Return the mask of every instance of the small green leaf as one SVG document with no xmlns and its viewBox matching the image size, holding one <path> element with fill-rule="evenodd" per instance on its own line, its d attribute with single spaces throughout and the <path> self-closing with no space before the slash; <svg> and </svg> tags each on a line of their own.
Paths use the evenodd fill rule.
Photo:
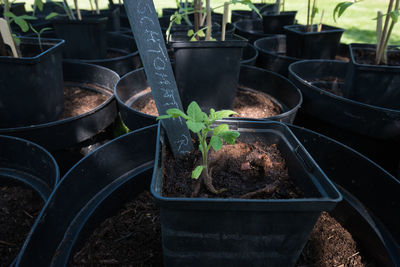
<svg viewBox="0 0 400 267">
<path fill-rule="evenodd" d="M 205 124 L 201 122 L 197 122 L 189 120 L 187 121 L 186 122 L 187 126 L 192 132 L 197 133 L 201 131 L 201 130 L 205 128 Z"/>
<path fill-rule="evenodd" d="M 47 20 L 51 19 L 59 15 L 57 12 L 52 12 L 46 16 L 45 19 L 46 20 Z"/>
<path fill-rule="evenodd" d="M 14 18 L 14 20 L 17 16 L 11 12 L 9 11 L 3 13 L 4 17 Z"/>
<path fill-rule="evenodd" d="M 198 179 L 200 176 L 204 168 L 204 166 L 203 165 L 199 165 L 201 166 L 197 166 L 192 172 L 192 176 L 191 177 L 195 179 Z"/>
<path fill-rule="evenodd" d="M 218 136 L 224 132 L 229 131 L 229 126 L 226 124 L 222 124 L 213 129 L 213 134 L 217 136 Z"/>
<path fill-rule="evenodd" d="M 170 115 L 160 115 L 162 116 L 158 116 L 156 119 L 156 121 L 164 119 L 168 119 L 173 117 Z"/>
<path fill-rule="evenodd" d="M 29 26 L 27 22 L 23 19 L 19 17 L 16 17 L 15 20 L 15 22 L 20 28 L 23 32 L 27 32 L 29 30 Z"/>
<path fill-rule="evenodd" d="M 198 41 L 197 40 L 195 36 L 194 36 L 192 36 L 190 40 L 192 42 Z"/>
<path fill-rule="evenodd" d="M 44 27 L 46 28 L 42 28 L 39 32 L 40 36 L 43 32 L 48 31 L 53 29 L 49 27 Z"/>
<path fill-rule="evenodd" d="M 224 132 L 219 135 L 225 142 L 232 145 L 235 144 L 235 139 L 239 137 L 240 133 L 236 131 L 226 131 L 228 132 Z"/>
<path fill-rule="evenodd" d="M 336 21 L 336 15 L 339 19 L 343 13 L 344 13 L 346 9 L 354 4 L 354 2 L 350 2 L 346 1 L 347 2 L 342 2 L 337 4 L 333 12 L 333 16 L 335 23 Z"/>
<path fill-rule="evenodd" d="M 34 3 L 34 5 L 36 5 L 40 11 L 43 11 L 43 4 L 42 0 L 35 0 Z"/>
<path fill-rule="evenodd" d="M 189 105 L 187 109 L 187 114 L 190 118 L 192 120 L 195 122 L 203 122 L 206 120 L 207 116 L 201 109 L 198 104 L 194 101 L 192 101 Z"/>
<path fill-rule="evenodd" d="M 189 37 L 194 35 L 194 32 L 191 28 L 187 33 L 188 38 Z"/>
<path fill-rule="evenodd" d="M 204 31 L 200 29 L 201 30 L 197 31 L 197 35 L 200 37 L 205 37 L 205 35 Z"/>
<path fill-rule="evenodd" d="M 25 20 L 37 20 L 37 17 L 28 15 L 22 15 L 18 17 Z"/>
<path fill-rule="evenodd" d="M 182 117 L 186 119 L 190 118 L 184 113 L 184 112 L 179 109 L 175 108 L 171 108 L 166 111 L 167 114 L 172 116 L 172 118 Z"/>
<path fill-rule="evenodd" d="M 211 138 L 210 143 L 213 149 L 216 151 L 220 150 L 222 148 L 223 144 L 220 137 L 213 135 Z"/>
<path fill-rule="evenodd" d="M 213 113 L 212 117 L 210 116 L 212 120 L 217 120 L 225 118 L 227 118 L 232 115 L 237 114 L 237 113 L 231 110 L 220 110 L 222 111 L 218 111 L 214 113 Z"/>
</svg>

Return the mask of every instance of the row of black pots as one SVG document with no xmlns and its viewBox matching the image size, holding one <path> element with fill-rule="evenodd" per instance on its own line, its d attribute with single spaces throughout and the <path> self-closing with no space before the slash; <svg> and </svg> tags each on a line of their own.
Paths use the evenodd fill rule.
<svg viewBox="0 0 400 267">
<path fill-rule="evenodd" d="M 15 262 L 15 266 L 64 266 L 99 224 L 107 217 L 114 214 L 124 203 L 149 187 L 151 172 L 154 163 L 156 126 L 152 125 L 132 132 L 108 143 L 84 158 L 69 171 L 58 184 L 36 221 L 24 245 Z M 357 241 L 360 248 L 367 252 L 378 266 L 398 266 L 400 257 L 399 243 L 400 237 L 398 230 L 399 218 L 395 216 L 400 204 L 398 198 L 400 183 L 376 164 L 355 151 L 329 138 L 297 126 L 288 125 L 293 132 L 340 190 L 345 200 L 330 213 L 347 228 Z M 248 122 L 232 121 L 238 129 L 247 126 Z"/>
<path fill-rule="evenodd" d="M 277 74 L 261 69 L 245 65 L 241 65 L 238 84 L 240 88 L 248 88 L 243 90 L 252 90 L 269 95 L 282 109 L 282 113 L 276 116 L 267 119 L 276 120 L 289 123 L 293 122 L 297 112 L 302 102 L 302 97 L 298 89 L 287 79 Z M 145 114 L 131 107 L 137 101 L 141 99 L 151 98 L 151 93 L 145 90 L 149 87 L 144 69 L 138 69 L 127 74 L 120 79 L 115 88 L 114 92 L 118 103 L 121 116 L 125 124 L 132 130 L 140 128 L 155 123 L 156 117 L 151 115 Z M 237 118 L 241 120 L 246 118 Z"/>
</svg>

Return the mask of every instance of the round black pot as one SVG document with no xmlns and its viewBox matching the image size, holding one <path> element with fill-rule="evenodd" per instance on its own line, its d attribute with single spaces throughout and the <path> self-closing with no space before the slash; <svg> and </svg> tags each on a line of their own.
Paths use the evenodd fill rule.
<svg viewBox="0 0 400 267">
<path fill-rule="evenodd" d="M 358 150 L 371 158 L 392 173 L 396 173 L 400 162 L 400 157 L 398 150 L 400 147 L 400 110 L 390 109 L 374 106 L 343 97 L 321 89 L 322 88 L 338 88 L 342 93 L 344 86 L 343 82 L 346 75 L 347 63 L 338 61 L 322 60 L 309 60 L 294 63 L 289 67 L 290 77 L 302 92 L 304 99 L 302 116 L 295 123 L 318 131 L 319 131 L 348 145 Z M 317 79 L 323 79 L 328 77 L 333 77 L 339 79 L 335 82 L 323 81 L 314 81 Z"/>
<path fill-rule="evenodd" d="M 10 135 L 30 140 L 44 147 L 48 150 L 53 151 L 69 147 L 86 140 L 94 136 L 113 122 L 117 115 L 117 109 L 113 93 L 113 89 L 119 78 L 116 73 L 103 67 L 89 64 L 81 63 L 64 62 L 63 67 L 64 85 L 77 86 L 83 89 L 96 91 L 106 95 L 110 96 L 106 101 L 94 109 L 78 116 L 57 120 L 52 122 L 22 127 L 8 128 L 0 128 L 0 134 Z M 89 86 L 86 84 L 91 84 L 96 86 Z"/>
<path fill-rule="evenodd" d="M 253 19 L 248 19 L 244 20 L 240 20 L 233 23 L 233 24 L 235 28 L 235 34 L 236 34 L 245 38 L 248 39 L 249 43 L 253 44 L 255 41 L 261 38 L 270 36 L 270 34 L 265 34 L 263 31 L 262 21 L 261 20 Z"/>
<path fill-rule="evenodd" d="M 15 266 L 66 266 L 70 255 L 92 232 L 95 227 L 105 219 L 117 211 L 116 207 L 121 207 L 127 200 L 131 199 L 149 187 L 154 160 L 156 133 L 156 125 L 135 131 L 109 142 L 80 161 L 67 173 L 57 185 L 52 195 L 45 205 L 34 225 L 16 261 Z"/>
<path fill-rule="evenodd" d="M 318 25 L 312 25 L 313 32 L 306 32 L 306 26 L 302 25 L 292 25 L 283 27 L 286 35 L 287 51 L 288 56 L 299 58 L 314 59 L 334 59 L 336 55 L 344 29 L 338 28 L 323 24 L 320 32 L 317 32 Z"/>
<path fill-rule="evenodd" d="M 0 135 L 0 183 L 3 185 L 20 185 L 25 186 L 37 192 L 44 201 L 47 201 L 53 189 L 58 182 L 59 178 L 59 168 L 53 156 L 43 148 L 32 142 L 15 137 Z"/>
<path fill-rule="evenodd" d="M 106 30 L 109 31 L 119 31 L 120 29 L 120 8 L 118 7 L 112 7 L 114 8 L 104 10 L 100 10 L 100 14 L 96 14 L 96 11 L 87 10 L 81 15 L 83 15 L 83 19 L 88 18 L 97 18 L 108 17 L 107 21 Z"/>
<path fill-rule="evenodd" d="M 299 59 L 287 56 L 286 55 L 286 35 L 274 35 L 276 36 L 261 38 L 254 42 L 254 47 L 258 50 L 259 54 L 256 65 L 263 68 L 280 74 L 288 78 L 288 68 L 290 64 L 299 60 Z"/>
<path fill-rule="evenodd" d="M 121 55 L 112 58 L 108 58 L 87 60 L 75 60 L 78 61 L 93 64 L 105 67 L 116 72 L 118 75 L 122 76 L 131 71 L 137 69 L 142 66 L 138 49 L 137 48 L 136 43 L 133 37 L 122 34 L 114 33 L 107 33 L 107 51 L 110 53 L 117 53 Z"/>
<path fill-rule="evenodd" d="M 245 88 L 251 88 L 269 95 L 278 102 L 283 109 L 283 113 L 267 119 L 277 120 L 283 122 L 293 122 L 297 112 L 302 102 L 302 97 L 298 89 L 287 79 L 277 74 L 250 66 L 242 65 L 239 77 L 239 86 Z M 123 122 L 132 130 L 156 123 L 156 117 L 141 112 L 131 107 L 133 102 L 141 96 L 147 96 L 151 97 L 150 92 L 145 90 L 149 87 L 145 73 L 143 69 L 139 69 L 129 73 L 120 79 L 114 90 Z M 234 118 L 240 120 L 246 120 L 245 118 Z M 256 120 L 252 119 L 247 118 L 247 120 Z"/>
<path fill-rule="evenodd" d="M 258 56 L 258 52 L 254 47 L 254 46 L 249 43 L 248 43 L 246 47 L 243 48 L 241 63 L 243 66 L 243 64 L 253 66 L 257 63 L 256 62 Z"/>
<path fill-rule="evenodd" d="M 293 25 L 295 21 L 295 17 L 297 13 L 297 11 L 288 11 L 284 12 L 280 12 L 280 14 L 276 14 L 272 13 L 262 14 L 262 19 L 263 29 L 264 33 L 271 34 L 281 34 L 285 33 L 283 27 L 287 25 Z"/>
<path fill-rule="evenodd" d="M 64 40 L 50 39 L 41 39 L 42 52 L 37 38 L 27 38 L 25 37 L 21 39 L 20 49 L 23 57 L 19 58 L 7 57 L 0 57 L 0 128 L 5 128 L 29 126 L 33 124 L 43 123 L 55 120 L 62 114 L 64 101 L 63 92 L 62 52 L 61 48 L 64 44 Z"/>
<path fill-rule="evenodd" d="M 79 20 L 57 19 L 52 19 L 54 29 L 57 37 L 66 41 L 66 44 L 63 52 L 64 58 L 93 59 L 106 58 L 107 52 L 106 25 L 108 20 L 105 16 L 101 18 L 95 18 Z"/>
<path fill-rule="evenodd" d="M 133 198 L 148 188 L 153 164 L 156 127 L 152 126 L 123 136 L 107 144 L 88 156 L 76 165 L 60 182 L 39 216 L 16 261 L 16 266 L 64 266 L 79 247 L 101 222 L 105 217 L 113 215 L 128 198 Z M 346 227 L 355 238 L 359 246 L 366 251 L 378 266 L 398 266 L 400 257 L 399 246 L 400 237 L 398 231 L 399 217 L 392 215 L 397 213 L 400 203 L 398 196 L 400 188 L 399 182 L 377 165 L 357 152 L 333 140 L 311 131 L 290 125 L 291 129 L 330 178 L 339 188 L 345 199 L 330 213 Z M 353 162 L 351 169 L 347 166 Z"/>
<path fill-rule="evenodd" d="M 231 109 L 234 101 L 240 69 L 240 61 L 243 49 L 247 44 L 247 40 L 237 38 L 233 38 L 225 41 L 200 41 L 196 42 L 184 41 L 171 42 L 171 46 L 173 50 L 175 63 L 174 68 L 178 88 L 184 110 L 186 110 L 188 106 L 192 101 L 196 101 L 202 109 L 208 111 L 211 107 L 216 110 L 227 109 Z"/>
</svg>

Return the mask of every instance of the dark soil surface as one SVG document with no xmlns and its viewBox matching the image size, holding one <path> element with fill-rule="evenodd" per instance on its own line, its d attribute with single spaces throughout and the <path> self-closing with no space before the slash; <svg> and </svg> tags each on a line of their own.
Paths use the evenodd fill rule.
<svg viewBox="0 0 400 267">
<path fill-rule="evenodd" d="M 80 115 L 85 113 L 95 108 L 107 100 L 109 96 L 98 92 L 82 88 L 78 86 L 64 86 L 64 110 L 60 118 L 63 119 Z"/>
<path fill-rule="evenodd" d="M 119 211 L 117 215 L 106 220 L 98 227 L 85 244 L 72 258 L 72 266 L 98 266 L 103 265 L 157 267 L 162 267 L 162 249 L 160 232 L 159 211 L 155 204 L 153 199 L 149 192 L 144 192 L 133 201 L 126 204 L 123 209 Z M 373 266 L 360 251 L 350 233 L 335 220 L 326 213 L 322 213 L 300 257 L 296 266 L 301 267 L 360 267 Z"/>
<path fill-rule="evenodd" d="M 374 50 L 364 49 L 354 49 L 353 52 L 357 63 L 362 64 L 376 65 L 375 62 L 376 53 Z M 388 66 L 400 66 L 400 50 L 388 50 L 387 53 Z"/>
<path fill-rule="evenodd" d="M 17 255 L 27 236 L 32 226 L 44 203 L 38 194 L 32 190 L 19 187 L 11 187 L 1 186 L 0 189 L 0 266 L 9 266 Z"/>
<path fill-rule="evenodd" d="M 344 91 L 343 93 L 344 85 L 344 80 L 340 79 L 337 77 L 322 77 L 324 78 L 320 78 L 310 81 L 309 82 L 314 85 L 321 89 L 342 97 L 344 96 Z"/>
<path fill-rule="evenodd" d="M 244 143 L 237 141 L 236 145 L 227 145 L 217 152 L 210 150 L 209 161 L 210 171 L 213 178 L 213 185 L 217 190 L 225 188 L 229 189 L 220 194 L 216 195 L 210 193 L 203 187 L 200 192 L 200 197 L 216 198 L 261 198 L 276 199 L 299 198 L 304 196 L 303 192 L 297 187 L 289 176 L 285 161 L 276 145 L 268 145 L 258 142 L 251 144 Z M 170 150 L 166 146 L 163 166 L 169 166 L 164 168 L 163 187 L 163 196 L 174 197 L 192 197 L 192 193 L 201 179 L 191 179 L 191 171 L 201 162 L 201 156 L 199 151 L 192 152 L 182 158 L 174 159 Z"/>
<path fill-rule="evenodd" d="M 239 88 L 235 99 L 234 106 L 234 110 L 239 114 L 234 117 L 261 118 L 265 118 L 275 116 L 282 113 L 282 109 L 272 98 L 272 97 L 266 94 L 258 92 L 254 90 L 246 88 Z M 134 109 L 146 114 L 154 116 L 158 116 L 158 113 L 155 102 L 150 92 L 152 91 L 148 88 L 141 92 L 137 99 L 131 106 Z"/>
</svg>

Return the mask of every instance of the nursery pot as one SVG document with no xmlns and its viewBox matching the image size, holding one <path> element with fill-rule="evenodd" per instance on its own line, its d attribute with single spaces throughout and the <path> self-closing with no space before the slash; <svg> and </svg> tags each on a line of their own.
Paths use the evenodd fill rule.
<svg viewBox="0 0 400 267">
<path fill-rule="evenodd" d="M 25 14 L 26 14 L 25 3 L 26 2 L 21 2 L 23 3 L 11 3 L 10 8 L 10 12 L 17 16 L 21 16 Z M 0 13 L 3 14 L 4 10 L 4 4 L 0 5 Z"/>
<path fill-rule="evenodd" d="M 360 44 L 350 44 L 350 62 L 348 66 L 345 84 L 345 96 L 356 101 L 381 107 L 391 109 L 400 109 L 400 62 L 397 62 L 397 66 L 385 65 L 375 65 L 375 63 L 362 63 L 363 59 L 359 56 L 368 52 L 374 61 L 376 45 Z M 399 59 L 400 51 L 397 47 L 390 50 L 389 46 L 387 53 L 388 58 L 395 54 Z"/>
<path fill-rule="evenodd" d="M 254 47 L 254 46 L 249 43 L 244 48 L 243 50 L 241 64 L 249 65 L 254 66 L 255 64 L 259 53 L 258 52 Z"/>
<path fill-rule="evenodd" d="M 56 120 L 63 111 L 63 87 L 62 56 L 61 48 L 64 43 L 64 40 L 48 39 L 41 39 L 43 51 L 42 52 L 37 38 L 21 38 L 20 50 L 22 54 L 22 58 L 4 57 L 0 57 L 0 128 L 27 126 L 34 124 L 47 122 Z"/>
<path fill-rule="evenodd" d="M 98 18 L 78 20 L 58 19 L 52 20 L 57 37 L 65 40 L 66 44 L 63 52 L 64 58 L 93 59 L 106 58 L 107 52 L 106 25 L 108 19 L 105 17 Z"/>
<path fill-rule="evenodd" d="M 165 197 L 162 193 L 163 181 L 162 164 L 164 147 L 161 145 L 166 142 L 164 132 L 159 124 L 157 139 L 155 164 L 151 186 L 151 191 L 160 207 L 160 215 L 164 261 L 164 266 L 294 266 L 321 211 L 326 210 L 332 210 L 338 202 L 342 199 L 341 195 L 289 129 L 283 124 L 276 122 L 228 122 L 232 128 L 241 133 L 240 140 L 248 143 L 257 141 L 277 145 L 286 161 L 290 176 L 305 193 L 306 197 L 299 199 L 238 199 Z"/>
<path fill-rule="evenodd" d="M 232 12 L 231 21 L 234 22 L 245 19 L 260 19 L 259 15 L 254 11 L 246 10 L 232 10 Z M 254 3 L 254 6 L 258 9 L 261 14 L 271 12 L 275 12 L 276 10 L 276 4 L 275 4 L 274 4 Z"/>
<path fill-rule="evenodd" d="M 334 59 L 336 55 L 344 29 L 334 27 L 327 25 L 322 25 L 322 30 L 319 32 L 317 31 L 318 25 L 312 25 L 313 32 L 306 32 L 306 25 L 291 25 L 289 26 L 284 26 L 284 31 L 286 35 L 287 55 L 291 57 L 310 59 Z"/>
<path fill-rule="evenodd" d="M 284 33 L 284 31 L 283 27 L 287 25 L 293 25 L 295 20 L 295 17 L 297 13 L 297 11 L 288 11 L 284 12 L 280 12 L 278 15 L 273 13 L 262 14 L 262 21 L 264 33 L 269 34 L 280 34 Z"/>
<path fill-rule="evenodd" d="M 29 141 L 15 137 L 0 135 L 0 184 L 9 186 L 18 185 L 22 185 L 30 188 L 37 192 L 44 201 L 48 199 L 54 187 L 57 183 L 60 175 L 58 166 L 52 155 L 42 147 Z"/>
<path fill-rule="evenodd" d="M 96 14 L 96 11 L 86 11 L 83 17 L 92 19 L 95 18 L 101 18 L 106 17 L 108 18 L 106 28 L 107 31 L 119 31 L 120 29 L 120 9 L 119 7 L 115 7 L 113 8 L 104 10 L 100 10 L 100 14 Z"/>
<path fill-rule="evenodd" d="M 241 20 L 237 21 L 233 24 L 235 28 L 235 34 L 236 34 L 245 38 L 252 44 L 257 40 L 264 37 L 270 36 L 270 34 L 265 34 L 263 31 L 262 21 L 261 20 L 253 19 L 248 19 L 244 20 Z"/>
<path fill-rule="evenodd" d="M 211 107 L 217 110 L 224 109 L 230 109 L 233 103 L 240 71 L 240 61 L 243 49 L 246 45 L 248 41 L 237 38 L 224 41 L 200 41 L 196 42 L 180 41 L 172 42 L 171 46 L 174 52 L 175 66 L 175 75 L 184 110 L 193 100 L 199 104 L 201 108 L 208 111 Z"/>
</svg>

